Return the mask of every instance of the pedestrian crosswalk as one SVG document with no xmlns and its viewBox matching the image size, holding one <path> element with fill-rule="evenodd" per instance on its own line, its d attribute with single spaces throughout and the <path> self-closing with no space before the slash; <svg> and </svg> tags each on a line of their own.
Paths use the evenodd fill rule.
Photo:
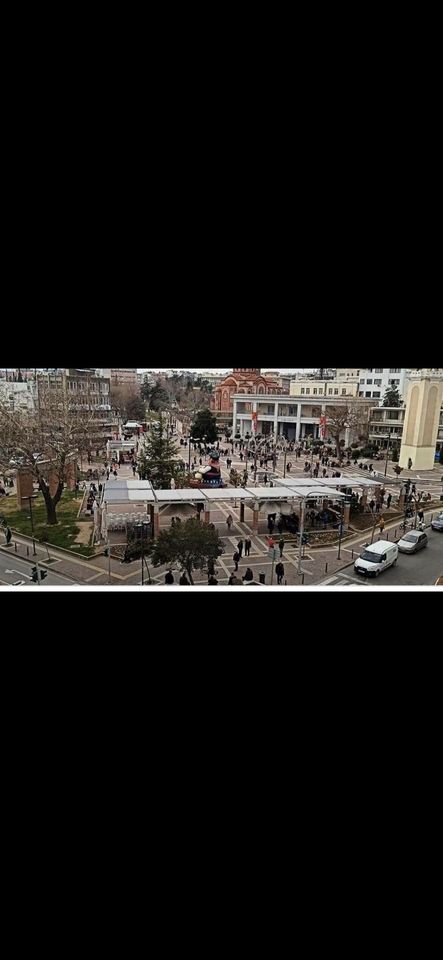
<svg viewBox="0 0 443 960">
<path fill-rule="evenodd" d="M 321 581 L 320 585 L 337 586 L 344 586 L 348 587 L 357 586 L 368 586 L 368 582 L 366 580 L 362 580 L 342 574 L 337 574 L 337 575 L 330 577 L 325 580 Z"/>
</svg>

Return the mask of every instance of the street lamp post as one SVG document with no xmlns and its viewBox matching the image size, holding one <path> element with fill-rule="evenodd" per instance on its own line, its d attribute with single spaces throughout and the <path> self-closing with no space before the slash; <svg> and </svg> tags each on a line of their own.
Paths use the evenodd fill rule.
<svg viewBox="0 0 443 960">
<path fill-rule="evenodd" d="M 303 536 L 304 536 L 305 518 L 306 500 L 305 497 L 302 501 L 301 510 L 300 531 L 299 536 L 300 534 L 299 556 L 298 563 L 298 573 L 300 576 L 302 572 L 301 568 L 302 562 Z"/>
<path fill-rule="evenodd" d="M 35 540 L 34 529 L 32 503 L 33 500 L 37 499 L 37 495 L 36 494 L 23 498 L 29 501 L 30 507 L 30 514 L 31 526 L 33 546 L 33 555 L 36 556 Z"/>
<path fill-rule="evenodd" d="M 392 428 L 391 428 L 388 435 L 388 441 L 386 454 L 385 467 L 384 475 L 386 478 L 388 469 L 389 453 L 392 434 Z"/>
<path fill-rule="evenodd" d="M 342 498 L 341 511 L 341 516 L 339 536 L 339 542 L 338 555 L 337 559 L 341 559 L 341 547 L 343 534 L 344 520 L 344 498 Z"/>
</svg>

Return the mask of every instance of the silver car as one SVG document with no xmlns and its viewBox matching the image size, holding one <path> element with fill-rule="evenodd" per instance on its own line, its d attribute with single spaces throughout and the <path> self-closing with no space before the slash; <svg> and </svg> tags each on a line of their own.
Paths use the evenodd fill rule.
<svg viewBox="0 0 443 960">
<path fill-rule="evenodd" d="M 443 532 L 443 513 L 441 513 L 441 514 L 432 520 L 431 525 L 432 529 L 441 532 Z"/>
<path fill-rule="evenodd" d="M 401 553 L 415 553 L 428 545 L 428 538 L 426 533 L 417 530 L 413 530 L 404 535 L 398 543 L 398 548 Z"/>
</svg>

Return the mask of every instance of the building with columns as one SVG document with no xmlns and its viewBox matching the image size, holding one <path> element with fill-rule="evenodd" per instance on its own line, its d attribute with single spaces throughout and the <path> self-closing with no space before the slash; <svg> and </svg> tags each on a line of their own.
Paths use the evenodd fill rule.
<svg viewBox="0 0 443 960">
<path fill-rule="evenodd" d="M 232 425 L 233 433 L 243 437 L 247 434 L 253 434 L 281 436 L 298 442 L 309 438 L 318 439 L 328 439 L 327 420 L 328 410 L 351 404 L 361 408 L 363 422 L 367 417 L 368 425 L 372 405 L 371 401 L 354 398 L 321 396 L 317 398 L 289 397 L 283 394 L 265 397 L 260 394 L 249 395 L 247 399 L 242 394 L 234 394 L 232 398 L 233 404 L 233 414 Z M 347 429 L 344 433 L 345 446 L 349 446 L 360 427 L 355 430 Z"/>
</svg>

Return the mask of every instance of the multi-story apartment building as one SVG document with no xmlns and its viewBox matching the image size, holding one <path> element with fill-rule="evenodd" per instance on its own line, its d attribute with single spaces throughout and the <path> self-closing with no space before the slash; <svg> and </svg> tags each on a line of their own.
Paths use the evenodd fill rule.
<svg viewBox="0 0 443 960">
<path fill-rule="evenodd" d="M 22 410 L 33 412 L 35 408 L 35 383 L 31 381 L 24 382 L 8 381 L 4 379 L 0 379 L 0 400 L 9 405 L 11 411 Z"/>
<path fill-rule="evenodd" d="M 359 383 L 358 379 L 350 380 L 331 380 L 307 378 L 298 377 L 290 382 L 290 396 L 313 397 L 324 396 L 329 398 L 350 397 L 359 397 Z"/>
<path fill-rule="evenodd" d="M 337 380 L 342 381 L 346 381 L 358 379 L 359 385 L 358 395 L 363 398 L 382 401 L 387 389 L 392 386 L 397 388 L 404 401 L 407 389 L 407 368 L 355 368 L 357 369 L 337 368 Z"/>
<path fill-rule="evenodd" d="M 128 385 L 136 387 L 138 383 L 137 368 L 101 368 L 96 371 L 98 375 L 111 381 L 112 386 Z"/>
<path fill-rule="evenodd" d="M 118 431 L 118 418 L 116 412 L 112 410 L 110 391 L 110 379 L 97 376 L 95 368 L 69 368 L 60 372 L 37 375 L 37 396 L 36 400 L 39 410 L 44 410 L 51 396 L 62 395 L 71 411 L 79 413 L 83 412 L 90 417 L 97 436 L 106 439 L 114 438 Z"/>
</svg>

